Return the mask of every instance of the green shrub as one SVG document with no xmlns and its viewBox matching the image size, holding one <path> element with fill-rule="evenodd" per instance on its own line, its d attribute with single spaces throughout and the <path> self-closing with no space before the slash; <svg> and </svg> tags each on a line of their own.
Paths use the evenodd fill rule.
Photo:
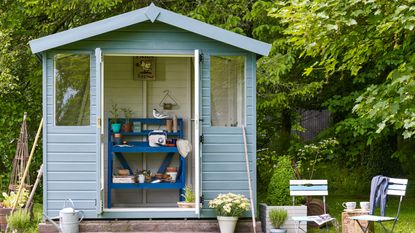
<svg viewBox="0 0 415 233">
<path fill-rule="evenodd" d="M 287 220 L 288 216 L 287 210 L 280 208 L 276 209 L 271 209 L 269 213 L 269 218 L 272 226 L 278 229 L 283 225 L 286 220 Z"/>
<path fill-rule="evenodd" d="M 27 232 L 27 230 L 31 228 L 31 222 L 30 213 L 21 209 L 14 212 L 14 213 L 7 217 L 8 227 L 12 230 L 14 230 L 18 232 L 19 233 Z"/>
<path fill-rule="evenodd" d="M 275 169 L 275 171 L 268 186 L 267 199 L 267 205 L 291 205 L 292 201 L 289 192 L 289 181 L 295 178 L 295 173 L 293 167 L 292 169 L 291 161 L 290 157 L 285 155 L 278 158 L 278 163 Z"/>
</svg>

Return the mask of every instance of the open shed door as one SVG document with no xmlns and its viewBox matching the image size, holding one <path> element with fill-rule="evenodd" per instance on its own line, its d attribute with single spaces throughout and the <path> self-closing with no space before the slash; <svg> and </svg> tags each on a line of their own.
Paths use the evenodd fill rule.
<svg viewBox="0 0 415 233">
<path fill-rule="evenodd" d="M 101 214 L 103 209 L 104 193 L 104 158 L 103 154 L 104 152 L 103 148 L 104 146 L 103 142 L 104 132 L 104 122 L 102 118 L 104 116 L 103 111 L 103 87 L 103 63 L 102 52 L 100 48 L 95 48 L 95 68 L 96 80 L 95 84 L 96 98 L 95 102 L 96 106 L 97 127 L 96 130 L 96 150 L 97 158 L 96 162 L 97 180 L 97 194 L 96 201 L 97 199 L 96 207 L 97 215 Z"/>
<path fill-rule="evenodd" d="M 200 147 L 201 140 L 200 142 L 201 137 L 200 114 L 200 93 L 201 95 L 200 86 L 201 88 L 200 81 L 200 61 L 201 63 L 200 55 L 200 51 L 195 49 L 194 54 L 194 87 L 195 91 L 194 96 L 194 130 L 195 136 L 194 149 L 195 157 L 194 155 L 195 163 L 195 188 L 194 186 L 195 194 L 195 199 L 196 207 L 195 212 L 200 218 L 200 210 L 201 182 L 201 177 L 200 166 L 202 154 L 201 145 Z"/>
</svg>

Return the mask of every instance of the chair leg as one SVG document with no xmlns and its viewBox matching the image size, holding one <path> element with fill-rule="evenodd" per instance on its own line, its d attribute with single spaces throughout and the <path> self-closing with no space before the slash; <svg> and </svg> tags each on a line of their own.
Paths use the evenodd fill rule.
<svg viewBox="0 0 415 233">
<path fill-rule="evenodd" d="M 370 226 L 369 222 L 366 228 L 364 227 L 363 226 L 360 222 L 359 220 L 356 220 L 359 226 L 364 233 L 367 233 L 369 230 L 369 224 Z"/>
<path fill-rule="evenodd" d="M 386 233 L 388 233 L 388 231 L 386 227 L 381 223 L 383 222 L 379 222 L 382 227 Z M 392 233 L 393 229 L 393 227 L 391 232 Z"/>
</svg>

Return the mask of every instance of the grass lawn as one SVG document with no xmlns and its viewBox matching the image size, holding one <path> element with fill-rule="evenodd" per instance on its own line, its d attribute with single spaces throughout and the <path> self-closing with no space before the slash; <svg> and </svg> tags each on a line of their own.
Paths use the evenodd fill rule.
<svg viewBox="0 0 415 233">
<path fill-rule="evenodd" d="M 401 210 L 399 215 L 399 219 L 395 228 L 394 232 L 399 233 L 415 233 L 415 198 L 413 197 L 409 198 L 405 197 L 402 202 Z M 336 218 L 340 226 L 341 227 L 341 212 L 343 211 L 342 203 L 346 201 L 356 201 L 358 206 L 360 201 L 369 201 L 369 197 L 362 197 L 354 196 L 356 197 L 344 196 L 328 196 L 327 201 L 328 206 L 328 210 L 331 215 Z M 395 216 L 397 208 L 399 202 L 398 198 L 392 196 L 389 200 L 387 205 L 386 214 L 388 216 Z M 380 224 L 376 223 L 375 226 L 375 232 L 384 232 Z M 389 230 L 393 223 L 386 223 L 385 226 L 389 227 Z M 330 228 L 330 232 L 335 232 L 334 228 Z M 316 231 L 308 231 L 311 232 L 318 232 Z M 341 229 L 340 227 L 340 233 Z"/>
</svg>

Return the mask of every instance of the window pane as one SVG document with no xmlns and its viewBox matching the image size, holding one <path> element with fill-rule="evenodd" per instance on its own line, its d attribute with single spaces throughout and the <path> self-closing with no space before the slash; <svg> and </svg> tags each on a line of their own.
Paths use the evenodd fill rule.
<svg viewBox="0 0 415 233">
<path fill-rule="evenodd" d="M 63 126 L 79 126 L 90 125 L 90 54 L 57 54 L 54 58 L 55 94 L 56 101 L 55 103 L 56 125 Z"/>
<path fill-rule="evenodd" d="M 241 56 L 211 56 L 211 66 L 210 71 L 211 77 L 211 126 L 219 126 L 234 127 L 242 125 L 244 120 L 244 69 L 245 59 Z"/>
</svg>

